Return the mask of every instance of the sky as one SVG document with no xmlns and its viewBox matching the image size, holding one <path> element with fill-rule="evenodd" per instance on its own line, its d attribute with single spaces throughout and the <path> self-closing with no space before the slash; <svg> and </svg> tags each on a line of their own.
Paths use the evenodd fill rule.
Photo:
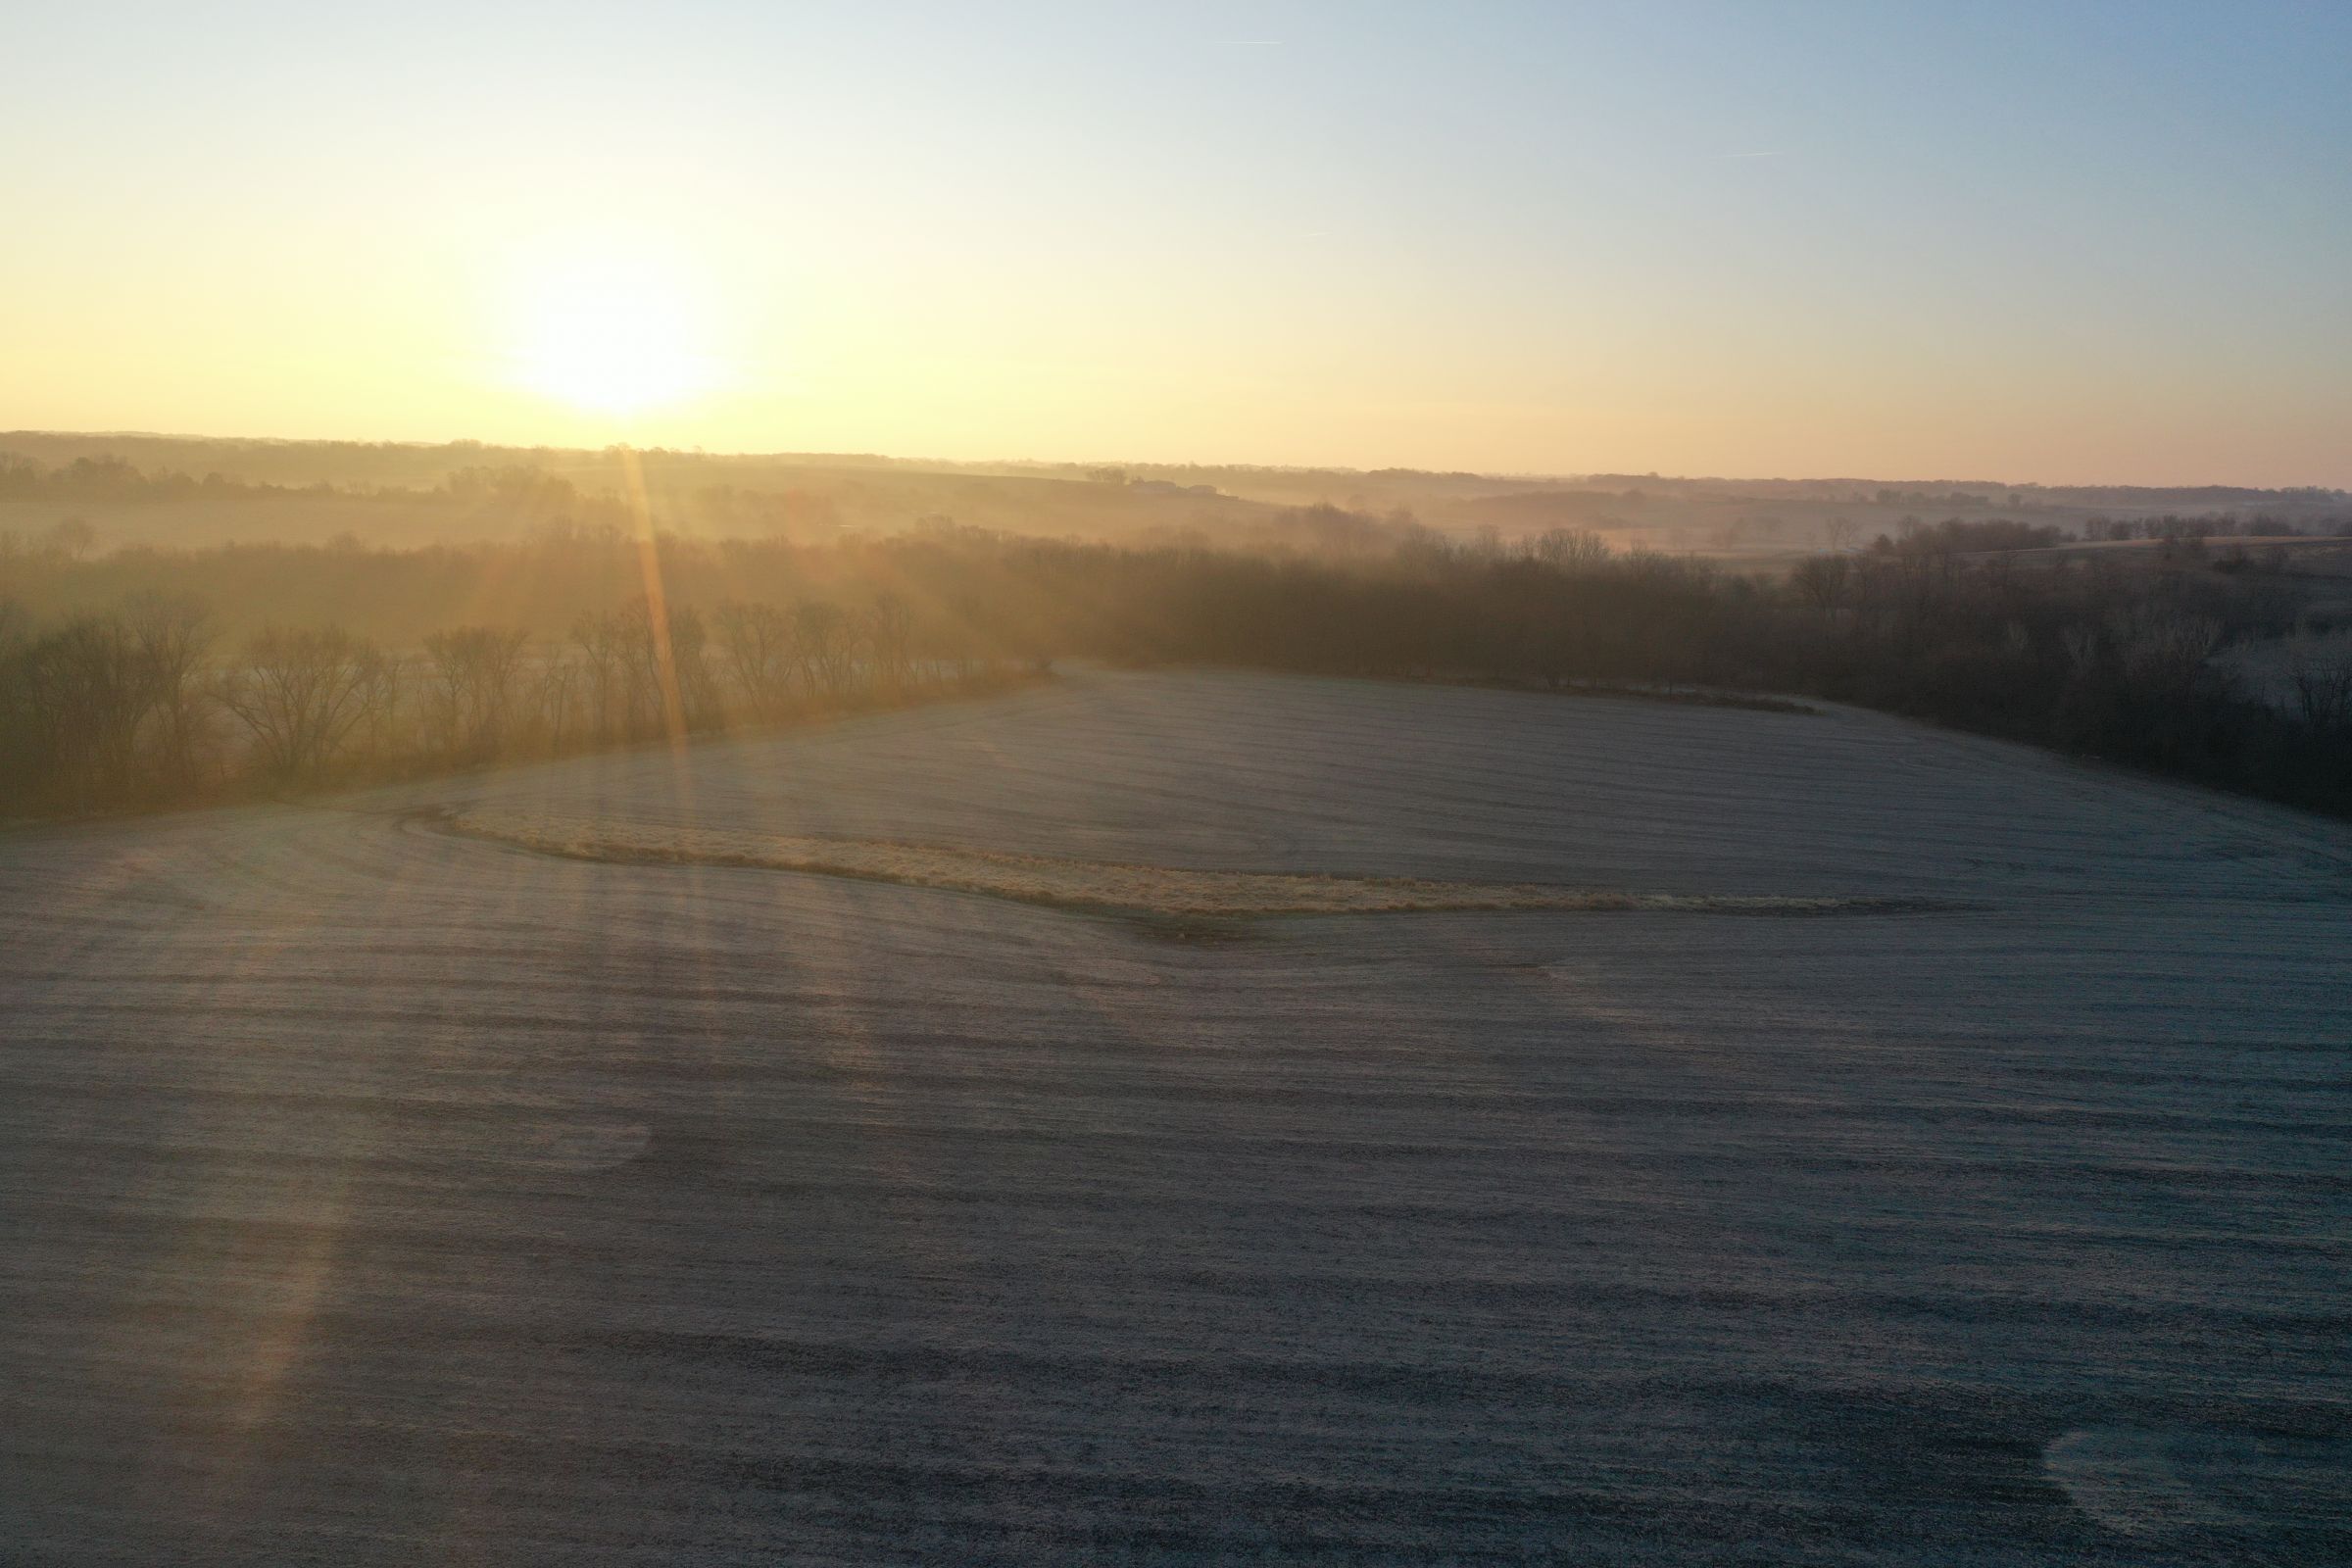
<svg viewBox="0 0 2352 1568">
<path fill-rule="evenodd" d="M 2352 4 L 2039 3 L 1084 5 L 737 3 L 337 6 L 17 2 L 0 34 L 0 427 L 1029 458 L 1710 474 L 2352 485 Z"/>
</svg>

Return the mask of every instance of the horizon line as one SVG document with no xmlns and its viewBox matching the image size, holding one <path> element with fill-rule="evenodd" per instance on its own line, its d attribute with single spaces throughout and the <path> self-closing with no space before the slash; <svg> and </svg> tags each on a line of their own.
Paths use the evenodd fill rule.
<svg viewBox="0 0 2352 1568">
<path fill-rule="evenodd" d="M 2031 480 L 1935 475 L 1900 477 L 1828 473 L 1740 474 L 1597 468 L 1585 470 L 1520 470 L 1428 467 L 1396 463 L 1374 467 L 1341 464 L 1222 462 L 1133 458 L 956 457 L 847 450 L 733 449 L 613 442 L 597 445 L 499 440 L 465 435 L 436 439 L 350 436 L 295 436 L 228 435 L 133 429 L 76 429 L 23 426 L 0 431 L 0 442 L 13 437 L 94 440 L 111 439 L 288 446 L 373 446 L 425 450 L 468 445 L 495 450 L 591 455 L 620 451 L 723 460 L 845 460 L 968 467 L 1124 467 L 1227 470 L 1301 474 L 1328 473 L 1364 477 L 1392 473 L 1446 477 L 1461 475 L 1504 482 L 1562 482 L 1642 478 L 1663 483 L 1954 485 L 2022 491 L 2113 489 L 2160 491 L 2237 489 L 2273 494 L 2307 492 L 2352 497 L 2352 485 L 2316 482 L 2266 485 L 2217 480 L 2174 483 L 2117 480 Z"/>
</svg>

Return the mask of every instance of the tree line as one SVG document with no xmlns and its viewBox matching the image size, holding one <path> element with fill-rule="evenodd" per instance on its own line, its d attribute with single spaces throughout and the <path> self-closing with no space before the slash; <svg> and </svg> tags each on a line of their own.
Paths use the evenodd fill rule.
<svg viewBox="0 0 2352 1568">
<path fill-rule="evenodd" d="M 1612 550 L 1593 534 L 1561 529 L 1514 542 L 1365 529 L 1346 553 L 1090 545 L 940 525 L 894 538 L 830 541 L 634 539 L 607 529 L 549 529 L 518 543 L 408 550 L 275 546 L 1 560 L 0 786 L 12 810 L 90 809 L 379 777 L 713 731 L 962 689 L 1069 656 L 1131 663 L 1209 663 L 1338 674 L 1503 682 L 1544 688 L 1668 685 L 1820 695 L 2339 811 L 2352 810 L 2352 641 L 2318 612 L 2307 583 L 2272 562 L 2222 563 L 2187 550 L 2052 560 L 2002 553 L 1967 530 L 1932 529 L 1865 551 L 1813 556 L 1783 576 L 1740 573 L 1683 557 Z M 2243 690 L 2215 655 L 2229 644 L 2258 642 L 2289 651 L 2284 697 Z"/>
<path fill-rule="evenodd" d="M 110 453 L 83 455 L 51 466 L 22 453 L 0 449 L 0 500 L 29 500 L 158 503 L 197 500 L 293 500 L 330 498 L 362 500 L 445 501 L 467 506 L 495 506 L 525 514 L 567 515 L 601 507 L 618 512 L 619 504 L 612 498 L 585 496 L 570 480 L 528 464 L 474 464 L 452 469 L 434 485 L 407 486 L 316 480 L 300 484 L 284 484 L 209 471 L 200 477 L 176 468 L 144 469 L 122 456 Z"/>
<path fill-rule="evenodd" d="M 336 624 L 270 624 L 232 643 L 200 599 L 142 592 L 114 609 L 37 627 L 18 606 L 0 602 L 0 814 L 96 811 L 416 776 L 428 772 L 711 733 L 985 688 L 1007 677 L 1005 662 L 957 650 L 933 658 L 917 647 L 907 607 L 886 593 L 858 606 L 812 600 L 787 607 L 728 600 L 704 612 L 641 596 L 607 612 L 584 613 L 559 638 L 543 641 L 521 628 L 467 623 L 427 633 L 405 653 Z"/>
</svg>

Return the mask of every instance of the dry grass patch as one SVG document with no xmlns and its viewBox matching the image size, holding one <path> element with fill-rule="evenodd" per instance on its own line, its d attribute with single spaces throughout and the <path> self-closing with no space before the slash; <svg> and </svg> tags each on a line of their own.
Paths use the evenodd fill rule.
<svg viewBox="0 0 2352 1568">
<path fill-rule="evenodd" d="M 895 841 L 765 834 L 733 829 L 673 826 L 495 810 L 456 814 L 447 825 L 459 833 L 548 854 L 602 861 L 756 867 L 976 893 L 1053 906 L 1200 917 L 1487 910 L 1747 913 L 1787 915 L 1914 911 L 1952 906 L 1913 899 L 1637 893 L 1537 884 L 1204 870 L 1072 859 Z"/>
</svg>

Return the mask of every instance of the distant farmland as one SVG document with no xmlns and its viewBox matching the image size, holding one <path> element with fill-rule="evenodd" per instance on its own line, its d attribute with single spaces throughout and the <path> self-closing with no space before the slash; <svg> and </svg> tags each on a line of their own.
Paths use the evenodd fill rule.
<svg viewBox="0 0 2352 1568">
<path fill-rule="evenodd" d="M 1267 676 L 1087 673 L 985 703 L 917 709 L 791 737 L 599 757 L 343 798 L 0 835 L 0 1539 L 17 1559 L 419 1561 L 2314 1562 L 2351 1558 L 2352 827 L 1840 709 L 1806 714 Z M 826 842 L 945 847 L 971 864 L 1159 868 L 1185 888 L 1351 878 L 1558 890 L 1564 907 L 1271 915 L 1046 907 L 990 892 L 779 868 L 551 854 L 450 830 L 477 821 L 592 823 L 618 845 Z"/>
</svg>

